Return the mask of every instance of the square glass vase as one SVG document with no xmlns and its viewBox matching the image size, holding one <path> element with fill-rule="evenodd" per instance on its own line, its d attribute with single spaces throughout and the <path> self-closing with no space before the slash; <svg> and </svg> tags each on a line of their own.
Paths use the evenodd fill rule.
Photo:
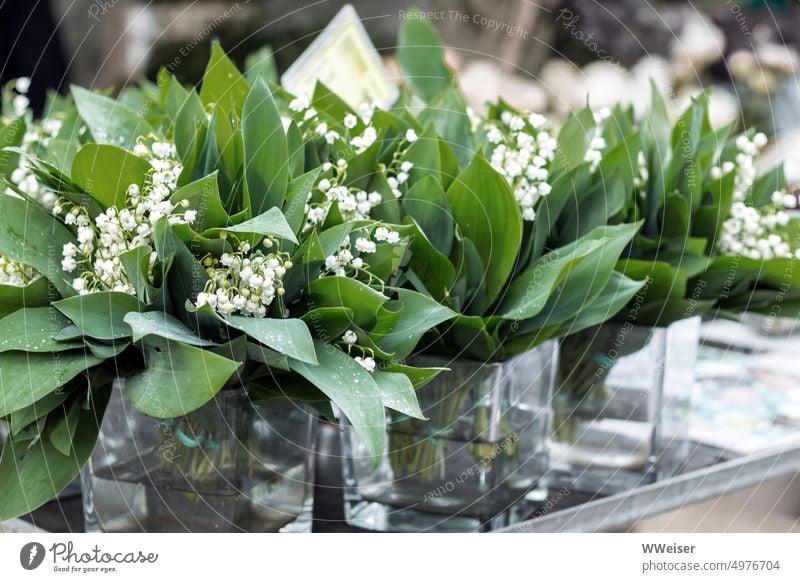
<svg viewBox="0 0 800 582">
<path fill-rule="evenodd" d="M 561 357 L 553 405 L 554 417 L 551 451 L 551 486 L 599 494 L 613 494 L 675 475 L 687 460 L 690 450 L 688 431 L 695 368 L 700 338 L 700 317 L 694 317 L 676 322 L 666 327 L 637 326 L 630 323 L 608 322 L 562 339 L 560 346 Z"/>
<path fill-rule="evenodd" d="M 185 416 L 172 419 L 157 419 L 139 412 L 124 395 L 124 380 L 117 380 L 103 420 L 97 445 L 81 476 L 86 532 L 246 532 L 311 531 L 312 519 L 316 417 L 309 409 L 285 400 L 251 401 L 242 385 L 223 389 L 213 400 Z"/>
<path fill-rule="evenodd" d="M 342 433 L 345 516 L 349 525 L 375 531 L 489 531 L 523 519 L 522 506 L 530 510 L 546 497 L 545 475 L 548 464 L 547 446 L 552 417 L 550 405 L 557 366 L 558 345 L 551 340 L 528 352 L 499 363 L 483 363 L 471 360 L 424 356 L 415 357 L 409 363 L 416 366 L 450 368 L 416 392 L 427 422 L 391 412 L 387 426 L 384 451 L 377 468 L 351 427 L 345 423 Z"/>
</svg>

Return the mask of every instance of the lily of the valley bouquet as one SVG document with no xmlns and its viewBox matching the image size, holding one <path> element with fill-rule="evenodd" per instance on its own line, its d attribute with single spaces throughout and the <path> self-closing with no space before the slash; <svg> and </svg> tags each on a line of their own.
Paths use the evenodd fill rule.
<svg viewBox="0 0 800 582">
<path fill-rule="evenodd" d="M 210 402 L 223 388 L 247 390 L 250 399 L 284 398 L 311 405 L 331 419 L 331 401 L 348 420 L 373 457 L 382 453 L 386 406 L 421 419 L 414 390 L 442 370 L 410 368 L 402 362 L 425 332 L 456 314 L 427 295 L 401 286 L 398 277 L 415 234 L 411 229 L 373 215 L 370 211 L 393 193 L 369 188 L 378 143 L 373 125 L 344 110 L 335 95 L 318 95 L 312 104 L 271 87 L 256 73 L 245 78 L 215 45 L 199 94 L 163 73 L 157 85 L 126 89 L 118 100 L 74 87 L 70 98 L 52 98 L 44 120 L 34 120 L 21 103 L 4 110 L 2 168 L 5 184 L 0 199 L 0 293 L 2 309 L 0 355 L 0 415 L 10 428 L 0 463 L 0 520 L 21 515 L 48 501 L 76 476 L 92 452 L 113 384 L 124 378 L 125 396 L 139 411 L 158 419 L 182 417 Z M 391 167 L 398 185 L 411 166 L 401 162 Z M 401 139 L 411 144 L 416 134 L 404 126 Z M 11 102 L 25 93 L 10 87 Z"/>
<path fill-rule="evenodd" d="M 427 422 L 394 413 L 388 437 L 389 455 L 378 476 L 354 462 L 353 478 L 365 492 L 365 508 L 375 502 L 442 513 L 462 513 L 483 519 L 501 510 L 539 482 L 545 470 L 538 462 L 547 437 L 550 370 L 556 360 L 550 341 L 606 321 L 627 303 L 643 283 L 614 270 L 641 224 L 636 220 L 611 226 L 601 223 L 562 245 L 552 238 L 556 217 L 553 207 L 575 196 L 574 169 L 597 154 L 591 143 L 569 127 L 557 132 L 542 115 L 518 111 L 502 102 L 491 108 L 487 119 L 467 108 L 452 72 L 444 61 L 442 44 L 431 22 L 410 17 L 401 26 L 397 57 L 403 76 L 404 92 L 390 112 L 374 111 L 371 123 L 388 154 L 368 187 L 384 193 L 385 202 L 372 211 L 372 216 L 404 225 L 413 237 L 410 258 L 399 282 L 405 287 L 432 297 L 458 314 L 427 333 L 417 349 L 424 363 L 453 369 L 418 391 Z M 462 483 L 451 496 L 424 495 L 447 488 L 449 479 Z M 386 509 L 386 523 L 392 524 L 393 510 Z M 374 527 L 368 518 L 359 526 Z M 396 520 L 404 523 L 402 510 Z M 503 444 L 506 437 L 518 440 Z"/>
<path fill-rule="evenodd" d="M 559 210 L 553 239 L 562 245 L 599 224 L 616 224 L 642 219 L 643 225 L 615 270 L 646 283 L 630 302 L 613 317 L 616 324 L 590 328 L 562 340 L 562 383 L 560 395 L 573 405 L 595 402 L 602 407 L 607 399 L 605 385 L 598 381 L 598 369 L 606 375 L 618 358 L 640 350 L 649 335 L 626 333 L 630 326 L 663 327 L 690 317 L 736 316 L 749 312 L 795 317 L 800 307 L 800 272 L 794 266 L 800 255 L 800 241 L 796 236 L 798 220 L 791 215 L 797 204 L 796 195 L 789 192 L 780 166 L 759 174 L 756 170 L 757 155 L 767 142 L 766 136 L 751 129 L 735 135 L 731 125 L 715 129 L 710 122 L 706 94 L 694 99 L 679 119 L 671 120 L 660 94 L 654 89 L 651 107 L 642 119 L 636 119 L 632 109 L 617 107 L 602 119 L 595 119 L 587 109 L 573 118 L 602 145 L 595 165 L 573 174 L 579 193 Z"/>
</svg>

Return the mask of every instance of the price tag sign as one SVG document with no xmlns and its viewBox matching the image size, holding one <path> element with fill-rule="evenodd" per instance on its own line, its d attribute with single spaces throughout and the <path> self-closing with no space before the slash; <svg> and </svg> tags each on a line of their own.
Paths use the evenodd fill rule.
<svg viewBox="0 0 800 582">
<path fill-rule="evenodd" d="M 317 81 L 321 81 L 352 107 L 356 108 L 363 103 L 374 103 L 384 108 L 392 105 L 399 95 L 399 90 L 390 78 L 354 7 L 348 4 L 341 9 L 334 18 L 301 56 L 282 76 L 282 85 L 292 93 L 312 95 Z"/>
</svg>

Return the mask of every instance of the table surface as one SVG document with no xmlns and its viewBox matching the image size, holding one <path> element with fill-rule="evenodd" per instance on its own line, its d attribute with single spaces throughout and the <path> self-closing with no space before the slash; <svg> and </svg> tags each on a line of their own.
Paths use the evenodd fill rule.
<svg viewBox="0 0 800 582">
<path fill-rule="evenodd" d="M 794 439 L 775 447 L 750 454 L 739 455 L 702 444 L 692 446 L 692 454 L 677 476 L 613 495 L 603 496 L 574 492 L 535 512 L 527 520 L 498 531 L 517 532 L 585 532 L 622 530 L 642 519 L 747 488 L 769 480 L 792 475 L 800 471 L 800 441 Z M 343 513 L 341 467 L 337 429 L 326 424 L 320 432 L 314 499 L 314 532 L 354 532 L 359 530 L 346 524 Z M 74 494 L 51 502 L 19 520 L 0 525 L 8 531 L 23 531 L 33 525 L 44 530 L 54 532 L 81 532 L 84 528 L 80 495 Z M 769 337 L 743 327 L 731 328 L 730 322 L 704 326 L 706 342 L 710 339 L 717 345 L 723 344 L 732 336 L 749 341 L 748 350 L 758 351 L 790 348 L 800 355 L 800 337 Z"/>
<path fill-rule="evenodd" d="M 682 472 L 675 477 L 610 496 L 602 496 L 573 492 L 554 505 L 528 520 L 498 531 L 505 532 L 576 532 L 619 531 L 642 519 L 749 487 L 767 481 L 796 473 L 800 467 L 800 444 L 745 457 L 728 458 L 717 450 L 698 445 Z M 354 532 L 363 531 L 346 524 L 343 513 L 340 463 L 336 452 L 337 432 L 329 426 L 321 435 L 321 449 L 328 453 L 320 458 L 317 481 L 315 485 L 314 532 Z M 43 530 L 54 532 L 82 532 L 84 528 L 80 495 L 74 495 L 51 502 L 21 519 Z M 24 529 L 19 525 L 10 525 L 11 530 Z"/>
</svg>

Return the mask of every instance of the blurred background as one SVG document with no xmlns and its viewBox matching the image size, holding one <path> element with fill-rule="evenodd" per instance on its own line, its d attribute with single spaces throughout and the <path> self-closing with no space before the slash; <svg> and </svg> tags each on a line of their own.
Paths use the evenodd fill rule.
<svg viewBox="0 0 800 582">
<path fill-rule="evenodd" d="M 396 71 L 393 56 L 398 27 L 406 10 L 413 5 L 426 12 L 444 37 L 448 58 L 473 109 L 482 111 L 486 102 L 501 97 L 516 106 L 561 119 L 570 108 L 581 108 L 588 99 L 595 108 L 624 101 L 640 111 L 649 103 L 650 83 L 654 81 L 676 112 L 703 88 L 713 86 L 711 114 L 714 125 L 756 126 L 771 137 L 771 143 L 761 162 L 766 169 L 783 160 L 790 183 L 800 183 L 800 4 L 795 0 L 504 0 L 352 0 L 390 73 Z M 235 2 L 205 0 L 0 0 L 0 83 L 24 76 L 32 79 L 29 95 L 34 109 L 41 110 L 48 90 L 66 91 L 71 84 L 116 90 L 145 78 L 153 80 L 162 65 L 185 82 L 199 82 L 214 39 L 240 64 L 255 51 L 269 46 L 282 73 L 302 52 L 345 3 L 338 0 L 242 0 Z M 637 524 L 637 531 L 800 531 L 800 478 L 772 482 Z M 796 401 L 800 404 L 800 372 L 787 373 Z M 735 386 L 733 402 L 753 409 L 753 403 Z M 742 427 L 732 425 L 725 438 L 735 442 Z"/>
<path fill-rule="evenodd" d="M 476 111 L 499 94 L 516 106 L 560 116 L 569 108 L 581 107 L 589 96 L 596 107 L 623 101 L 641 109 L 649 98 L 649 80 L 654 80 L 677 110 L 702 88 L 713 84 L 714 123 L 721 125 L 735 120 L 779 137 L 763 163 L 773 165 L 779 156 L 786 158 L 789 181 L 800 181 L 800 152 L 800 115 L 800 95 L 795 77 L 800 46 L 800 4 L 794 0 L 602 0 L 508 0 L 500 3 L 494 0 L 354 0 L 355 7 L 390 70 L 397 29 L 405 11 L 413 4 L 428 13 L 444 37 L 450 62 Z M 42 107 L 46 87 L 65 88 L 70 83 L 98 87 L 121 87 L 141 77 L 154 78 L 159 66 L 165 66 L 185 81 L 200 80 L 211 40 L 219 39 L 226 50 L 240 63 L 255 50 L 270 45 L 281 72 L 296 59 L 345 2 L 338 0 L 242 0 L 233 3 L 214 0 L 0 0 L 0 75 L 3 81 L 20 76 L 32 76 L 32 105 Z"/>
</svg>

